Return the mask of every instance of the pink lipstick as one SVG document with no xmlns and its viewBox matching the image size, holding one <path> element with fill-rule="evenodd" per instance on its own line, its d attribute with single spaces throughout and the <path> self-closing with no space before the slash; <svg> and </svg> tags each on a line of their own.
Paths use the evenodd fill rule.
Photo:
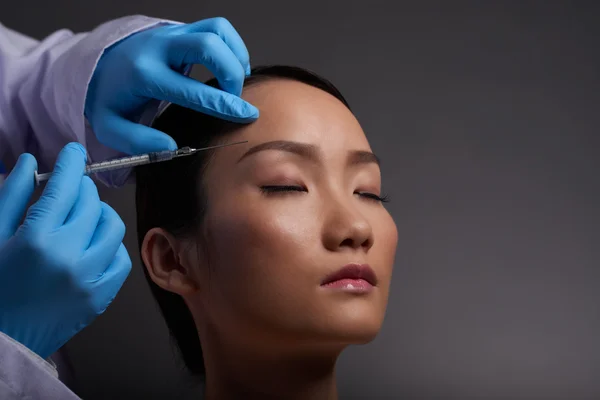
<svg viewBox="0 0 600 400">
<path fill-rule="evenodd" d="M 321 286 L 325 288 L 335 289 L 355 293 L 366 293 L 371 291 L 377 284 L 377 279 L 376 275 L 369 265 L 363 264 L 349 264 L 329 275 L 322 281 Z"/>
</svg>

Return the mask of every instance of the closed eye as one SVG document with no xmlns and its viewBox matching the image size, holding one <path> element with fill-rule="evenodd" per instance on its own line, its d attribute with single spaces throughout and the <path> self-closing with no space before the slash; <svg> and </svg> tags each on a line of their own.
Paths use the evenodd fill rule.
<svg viewBox="0 0 600 400">
<path fill-rule="evenodd" d="M 260 187 L 261 191 L 266 194 L 284 193 L 297 192 L 309 192 L 306 188 L 302 186 L 292 185 L 266 185 Z M 365 192 L 355 192 L 355 194 L 361 197 L 366 199 L 383 203 L 389 202 L 389 196 L 385 195 L 380 196 L 373 193 Z"/>
<path fill-rule="evenodd" d="M 358 196 L 371 200 L 383 203 L 389 202 L 389 196 L 385 195 L 380 196 L 372 193 L 366 192 L 355 192 Z"/>
<path fill-rule="evenodd" d="M 261 186 L 260 190 L 264 193 L 269 194 L 277 193 L 294 192 L 307 192 L 307 189 L 305 187 L 293 185 L 269 185 L 265 186 Z"/>
</svg>

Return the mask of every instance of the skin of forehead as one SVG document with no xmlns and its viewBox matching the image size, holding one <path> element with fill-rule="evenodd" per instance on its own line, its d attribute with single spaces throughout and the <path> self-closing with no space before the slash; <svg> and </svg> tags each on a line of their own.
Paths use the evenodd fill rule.
<svg viewBox="0 0 600 400">
<path fill-rule="evenodd" d="M 266 81 L 255 83 L 245 88 L 242 97 L 260 109 L 260 116 L 258 120 L 237 130 L 236 135 L 226 141 L 249 140 L 246 144 L 230 147 L 227 152 L 218 152 L 227 158 L 234 157 L 239 157 L 249 148 L 256 144 L 272 140 L 294 140 L 299 142 L 316 144 L 326 152 L 334 152 L 338 150 L 371 150 L 369 144 L 360 124 L 352 113 L 345 105 L 332 95 L 322 90 L 303 83 L 287 79 L 274 78 Z"/>
</svg>

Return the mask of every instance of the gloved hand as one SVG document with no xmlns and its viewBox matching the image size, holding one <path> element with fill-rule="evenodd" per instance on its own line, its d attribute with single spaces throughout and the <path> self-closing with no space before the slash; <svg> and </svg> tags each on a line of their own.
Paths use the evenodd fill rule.
<svg viewBox="0 0 600 400">
<path fill-rule="evenodd" d="M 39 200 L 29 208 L 23 224 L 18 226 L 34 188 L 34 171 L 37 167 L 36 160 L 29 154 L 22 155 L 0 190 L 0 331 L 20 342 L 44 358 L 51 355 L 107 308 L 124 282 L 131 268 L 131 261 L 122 242 L 125 230 L 124 224 L 114 210 L 100 201 L 96 187 L 90 178 L 83 175 L 86 158 L 84 149 L 80 144 L 72 143 L 65 146 L 58 157 L 53 174 Z"/>
<path fill-rule="evenodd" d="M 85 107 L 85 114 L 99 141 L 106 146 L 128 154 L 137 154 L 168 149 L 173 150 L 177 148 L 175 140 L 163 133 L 135 122 L 152 99 L 166 101 L 233 122 L 248 123 L 258 119 L 258 109 L 240 98 L 244 79 L 250 73 L 249 54 L 243 41 L 231 24 L 225 18 L 213 18 L 190 24 L 164 26 L 137 33 L 108 48 L 99 61 L 88 88 Z M 208 68 L 217 79 L 222 90 L 210 87 L 182 74 L 192 64 L 201 64 Z"/>
</svg>

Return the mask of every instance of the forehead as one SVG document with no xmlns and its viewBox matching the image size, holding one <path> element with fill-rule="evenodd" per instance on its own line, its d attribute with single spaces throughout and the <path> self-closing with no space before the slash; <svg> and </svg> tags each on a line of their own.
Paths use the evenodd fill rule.
<svg viewBox="0 0 600 400">
<path fill-rule="evenodd" d="M 359 123 L 347 107 L 335 97 L 322 90 L 303 83 L 287 79 L 271 79 L 266 81 L 255 83 L 245 88 L 242 97 L 258 108 L 260 112 L 260 116 L 258 120 L 240 130 L 240 138 L 249 141 L 248 146 L 271 140 L 290 140 L 317 145 L 325 152 L 329 151 L 366 150 L 370 149 L 365 135 Z"/>
</svg>

